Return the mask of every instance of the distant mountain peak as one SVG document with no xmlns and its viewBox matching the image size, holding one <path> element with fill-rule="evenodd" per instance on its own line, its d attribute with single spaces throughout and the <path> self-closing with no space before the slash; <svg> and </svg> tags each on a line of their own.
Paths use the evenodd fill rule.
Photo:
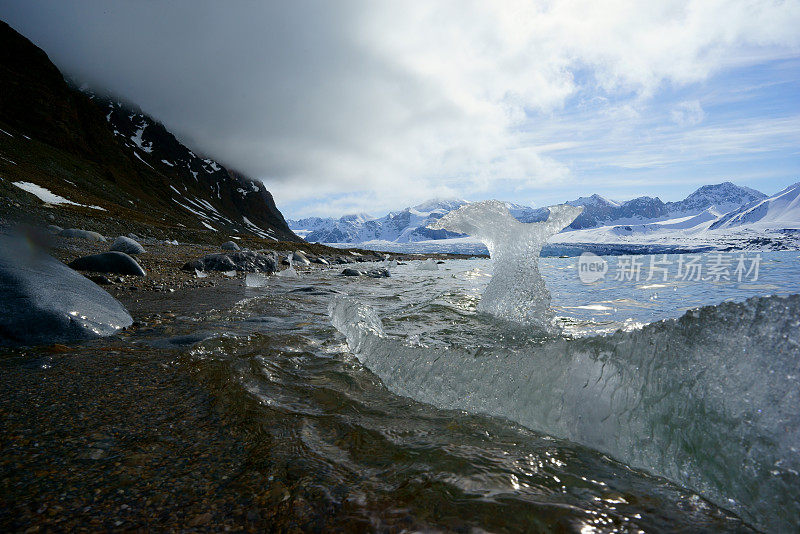
<svg viewBox="0 0 800 534">
<path fill-rule="evenodd" d="M 701 212 L 706 208 L 712 206 L 722 213 L 737 209 L 750 203 L 762 200 L 768 196 L 751 188 L 737 185 L 729 181 L 720 183 L 701 186 L 682 201 L 667 203 L 667 208 L 670 213 L 678 215 L 683 214 L 689 215 Z"/>
<path fill-rule="evenodd" d="M 364 213 L 356 213 L 352 214 L 347 214 L 338 219 L 343 222 L 363 222 L 375 219 L 368 214 Z"/>
<path fill-rule="evenodd" d="M 763 225 L 778 226 L 788 228 L 800 228 L 800 182 L 791 185 L 772 196 L 751 203 L 731 212 L 727 213 L 711 225 L 711 229 L 727 228 L 749 224 L 759 223 Z"/>
<path fill-rule="evenodd" d="M 574 200 L 565 203 L 572 206 L 608 206 L 619 207 L 621 203 L 604 197 L 598 194 L 594 194 L 584 197 L 580 197 Z"/>
<path fill-rule="evenodd" d="M 439 197 L 430 199 L 412 207 L 409 209 L 421 213 L 427 213 L 440 210 L 450 211 L 468 203 L 466 200 L 455 198 L 437 198 Z"/>
</svg>

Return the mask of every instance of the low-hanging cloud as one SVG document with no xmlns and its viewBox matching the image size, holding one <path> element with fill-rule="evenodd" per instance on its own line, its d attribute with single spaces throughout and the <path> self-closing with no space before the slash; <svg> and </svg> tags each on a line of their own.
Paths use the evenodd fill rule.
<svg viewBox="0 0 800 534">
<path fill-rule="evenodd" d="M 574 99 L 596 97 L 647 100 L 665 84 L 678 86 L 704 80 L 721 69 L 793 55 L 799 46 L 800 6 L 790 1 L 566 1 L 528 2 L 408 1 L 388 2 L 356 1 L 232 2 L 178 1 L 166 2 L 54 1 L 0 1 L 0 16 L 44 48 L 64 71 L 96 88 L 132 100 L 197 149 L 268 183 L 280 205 L 300 206 L 293 215 L 398 207 L 434 195 L 489 195 L 499 183 L 506 190 L 533 190 L 576 177 L 558 156 L 527 142 L 528 134 Z M 682 112 L 675 120 L 698 117 Z M 551 144 L 571 139 L 548 139 Z"/>
</svg>

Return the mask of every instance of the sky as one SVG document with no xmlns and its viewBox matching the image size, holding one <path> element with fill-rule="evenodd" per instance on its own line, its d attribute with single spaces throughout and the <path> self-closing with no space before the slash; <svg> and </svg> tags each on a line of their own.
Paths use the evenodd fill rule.
<svg viewBox="0 0 800 534">
<path fill-rule="evenodd" d="M 77 82 L 134 103 L 161 122 L 191 148 L 266 183 L 286 218 L 364 213 L 379 216 L 436 197 L 476 200 L 495 198 L 533 206 L 551 205 L 595 192 L 618 201 L 646 194 L 667 201 L 682 199 L 700 185 L 730 181 L 772 194 L 800 179 L 800 0 L 615 0 L 481 1 L 459 0 L 214 1 L 0 0 L 0 17 L 47 52 L 59 69 Z"/>
</svg>

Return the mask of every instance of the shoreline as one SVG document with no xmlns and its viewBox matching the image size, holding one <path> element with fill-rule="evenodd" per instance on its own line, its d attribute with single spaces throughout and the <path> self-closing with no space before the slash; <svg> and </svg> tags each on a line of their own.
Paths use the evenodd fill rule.
<svg viewBox="0 0 800 534">
<path fill-rule="evenodd" d="M 147 252 L 133 256 L 147 272 L 147 277 L 105 275 L 112 283 L 100 286 L 121 302 L 134 319 L 134 325 L 112 336 L 81 342 L 0 349 L 4 379 L 0 384 L 0 494 L 0 528 L 9 532 L 37 532 L 55 530 L 97 530 L 124 531 L 141 528 L 176 531 L 256 531 L 275 530 L 294 532 L 332 528 L 370 528 L 362 519 L 348 518 L 346 511 L 314 510 L 305 498 L 301 478 L 290 474 L 282 481 L 273 480 L 275 470 L 264 462 L 266 448 L 279 445 L 266 442 L 257 425 L 224 406 L 230 401 L 208 376 L 194 374 L 191 364 L 179 363 L 181 346 L 154 353 L 147 338 L 171 335 L 181 316 L 231 309 L 245 294 L 241 273 L 231 278 L 220 272 L 208 272 L 204 279 L 180 268 L 185 262 L 222 250 L 217 246 L 197 244 L 169 245 L 143 242 Z M 108 250 L 111 243 L 55 236 L 48 252 L 62 262 Z M 405 259 L 441 258 L 437 255 L 391 255 Z M 306 269 L 345 269 L 348 265 L 313 265 Z M 319 249 L 314 245 L 297 244 L 296 249 Z M 93 280 L 99 273 L 81 272 Z"/>
</svg>

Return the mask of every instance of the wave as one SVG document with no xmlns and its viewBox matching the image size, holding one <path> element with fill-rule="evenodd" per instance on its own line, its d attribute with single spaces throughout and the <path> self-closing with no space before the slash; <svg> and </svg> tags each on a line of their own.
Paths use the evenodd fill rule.
<svg viewBox="0 0 800 534">
<path fill-rule="evenodd" d="M 800 319 L 800 294 L 787 297 L 754 298 L 742 303 L 725 303 L 689 311 L 684 316 L 648 325 L 639 330 L 581 339 L 552 338 L 520 347 L 496 345 L 482 348 L 452 346 L 447 350 L 410 346 L 398 337 L 386 335 L 375 310 L 351 298 L 341 296 L 331 302 L 329 311 L 333 325 L 344 335 L 352 352 L 394 392 L 440 407 L 504 417 L 536 430 L 592 447 L 636 468 L 641 468 L 695 490 L 721 506 L 732 510 L 758 527 L 773 530 L 796 530 L 800 525 Z"/>
</svg>

